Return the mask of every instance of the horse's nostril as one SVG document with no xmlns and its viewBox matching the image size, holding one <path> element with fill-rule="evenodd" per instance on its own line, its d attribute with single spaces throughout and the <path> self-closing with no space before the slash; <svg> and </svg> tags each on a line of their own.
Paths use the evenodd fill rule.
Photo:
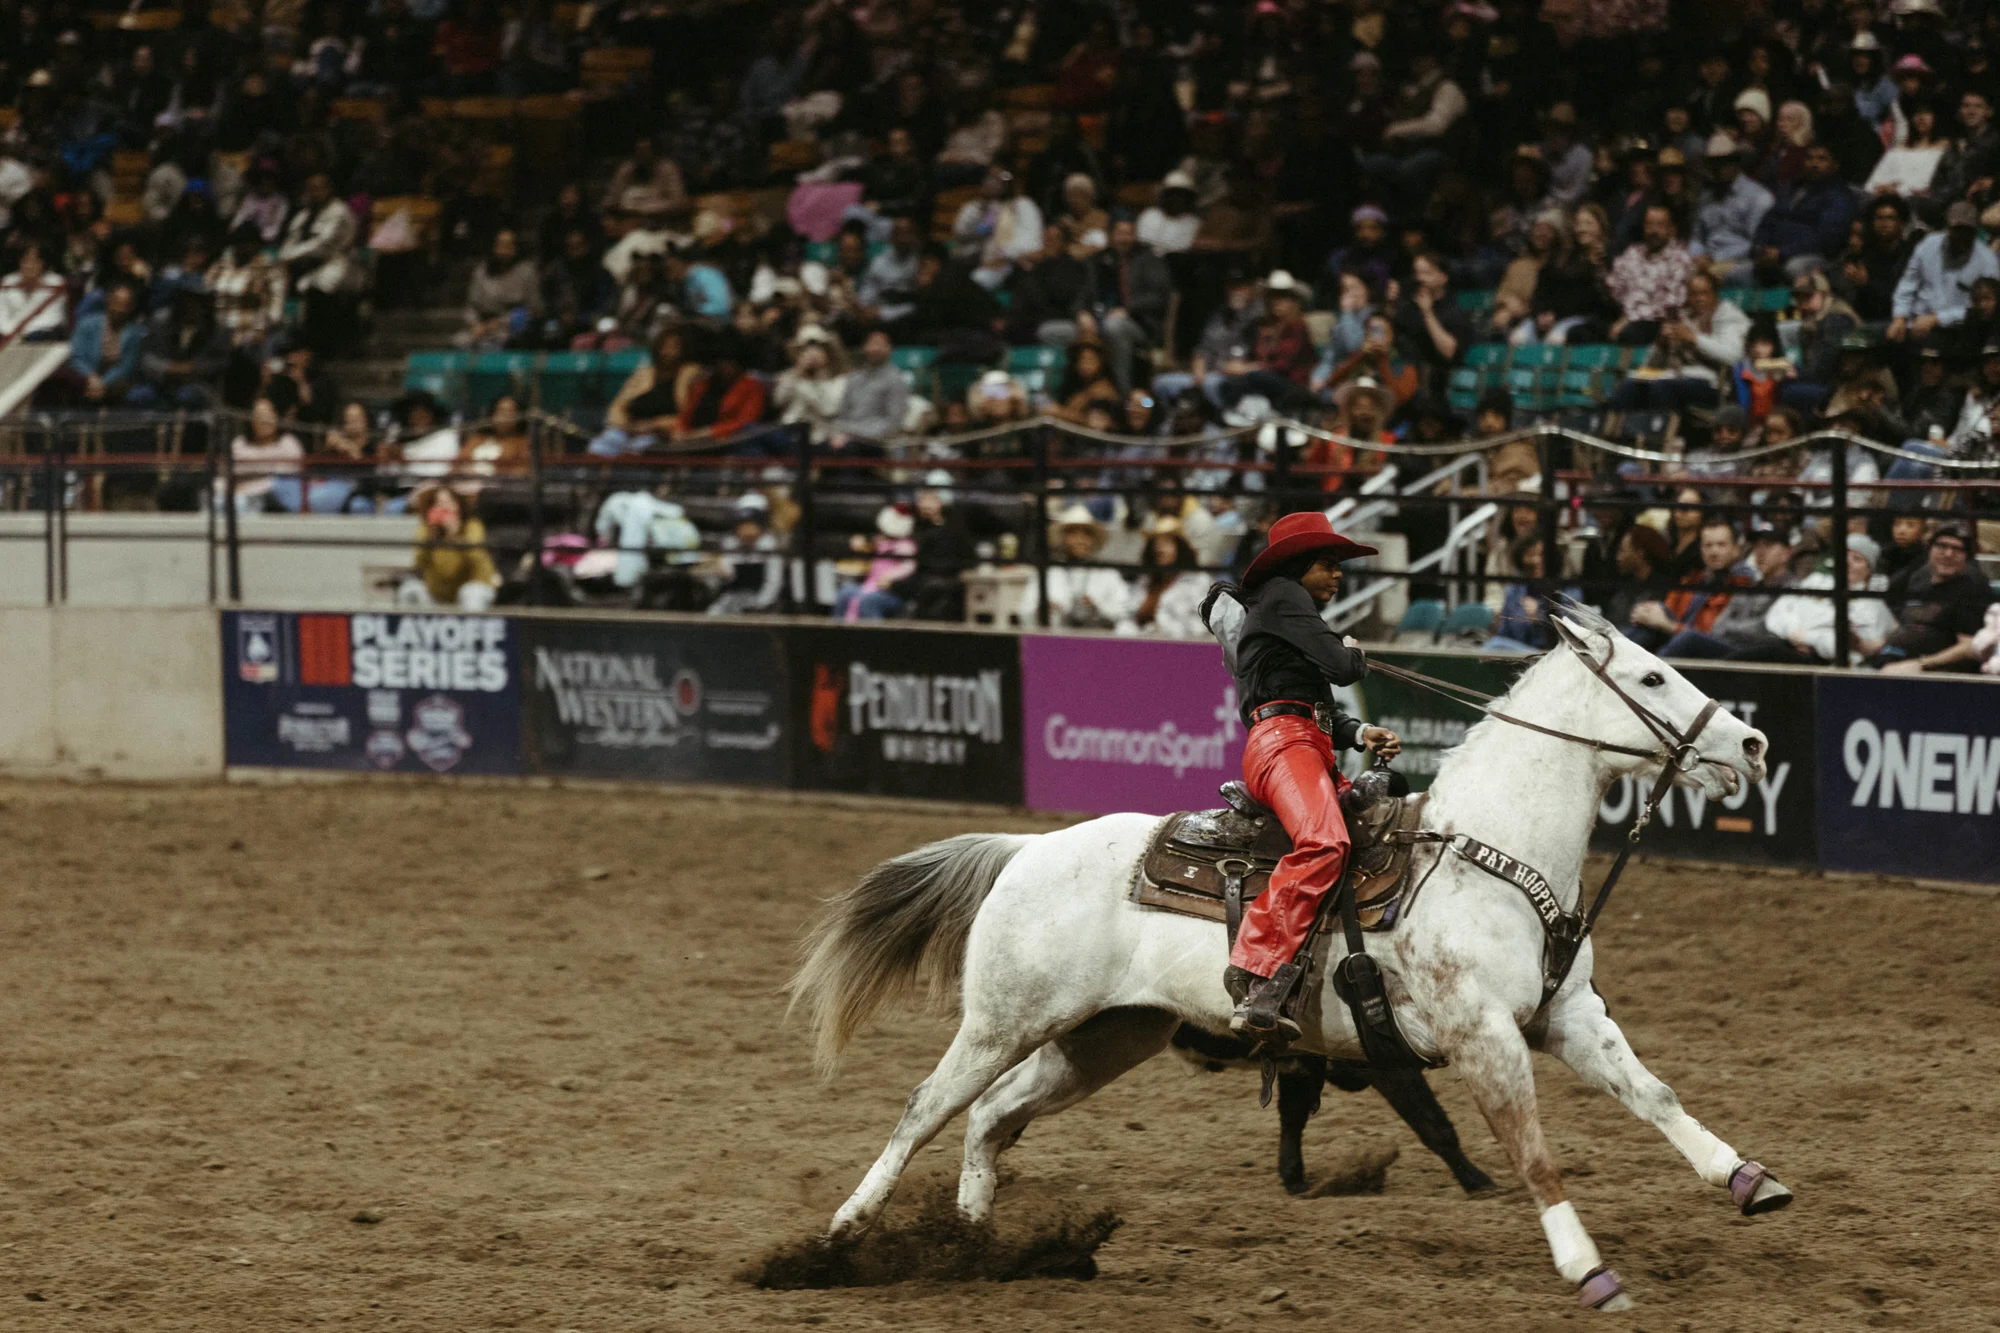
<svg viewBox="0 0 2000 1333">
<path fill-rule="evenodd" d="M 1763 742 L 1755 736 L 1744 739 L 1743 748 L 1747 756 L 1754 758 L 1760 754 L 1763 748 Z"/>
</svg>

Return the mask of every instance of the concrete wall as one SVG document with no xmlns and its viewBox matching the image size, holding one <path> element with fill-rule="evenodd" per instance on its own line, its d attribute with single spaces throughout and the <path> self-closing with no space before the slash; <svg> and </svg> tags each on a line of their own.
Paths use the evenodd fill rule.
<svg viewBox="0 0 2000 1333">
<path fill-rule="evenodd" d="M 407 569 L 416 520 L 404 516 L 251 515 L 239 519 L 244 604 L 301 609 L 341 609 L 392 601 L 396 570 Z M 207 518 L 202 514 L 108 513 L 69 515 L 67 602 L 80 607 L 206 606 L 209 602 Z M 46 518 L 41 513 L 0 513 L 0 606 L 44 604 L 47 586 Z M 214 557 L 217 598 L 227 599 L 227 554 L 219 542 Z M 258 545 L 273 538 L 304 545 Z"/>
<path fill-rule="evenodd" d="M 208 608 L 0 607 L 0 679 L 6 682 L 5 707 L 0 709 L 0 772 L 22 776 L 94 776 L 135 779 L 211 777 L 223 772 L 220 633 L 216 613 Z"/>
</svg>

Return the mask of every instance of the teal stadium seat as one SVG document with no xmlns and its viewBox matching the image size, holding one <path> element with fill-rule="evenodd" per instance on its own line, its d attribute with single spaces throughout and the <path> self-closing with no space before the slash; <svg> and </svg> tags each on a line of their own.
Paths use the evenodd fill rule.
<svg viewBox="0 0 2000 1333">
<path fill-rule="evenodd" d="M 1462 367 L 1452 370 L 1448 390 L 1448 401 L 1454 412 L 1469 413 L 1476 408 L 1483 386 L 1481 373 L 1477 368 Z"/>
<path fill-rule="evenodd" d="M 1563 365 L 1567 348 L 1557 345 L 1535 344 L 1514 349 L 1509 365 L 1516 368 L 1554 369 Z"/>
<path fill-rule="evenodd" d="M 1495 305 L 1496 291 L 1490 290 L 1462 290 L 1455 293 L 1455 298 L 1460 308 L 1470 314 L 1479 314 L 1490 311 Z"/>
<path fill-rule="evenodd" d="M 935 348 L 924 346 L 895 347 L 892 351 L 892 363 L 902 372 L 911 392 L 928 395 L 932 390 L 931 366 L 936 362 L 937 352 Z"/>
<path fill-rule="evenodd" d="M 1406 635 L 1434 637 L 1446 619 L 1446 603 L 1441 599 L 1417 599 L 1409 603 L 1397 626 L 1396 633 L 1399 638 Z"/>
<path fill-rule="evenodd" d="M 469 358 L 466 353 L 455 351 L 411 353 L 406 360 L 404 390 L 414 392 L 426 392 L 448 405 L 457 405 L 462 393 L 465 369 Z"/>
<path fill-rule="evenodd" d="M 535 405 L 546 412 L 560 414 L 580 405 L 601 407 L 608 399 L 602 398 L 596 381 L 600 359 L 599 354 L 588 352 L 552 352 L 544 355 L 536 380 Z"/>
<path fill-rule="evenodd" d="M 473 356 L 466 377 L 466 410 L 483 415 L 500 396 L 513 393 L 527 406 L 537 360 L 536 352 L 480 352 Z"/>
<path fill-rule="evenodd" d="M 1748 308 L 1750 313 L 1780 313 L 1792 308 L 1792 290 L 1787 286 L 1760 288 L 1754 296 L 1754 308 Z"/>
<path fill-rule="evenodd" d="M 1569 345 L 1563 364 L 1566 369 L 1576 370 L 1607 371 L 1618 367 L 1623 349 L 1616 344 L 1602 343 Z"/>
<path fill-rule="evenodd" d="M 1049 392 L 1059 381 L 1067 354 L 1061 349 L 1043 346 L 1010 347 L 1007 362 L 1007 371 L 1020 380 L 1031 395 Z"/>
<path fill-rule="evenodd" d="M 1483 602 L 1465 602 L 1453 609 L 1443 621 L 1437 636 L 1442 640 L 1461 638 L 1484 640 L 1490 634 L 1494 616 L 1492 608 Z"/>
<path fill-rule="evenodd" d="M 1603 396 L 1598 376 L 1590 370 L 1564 370 L 1560 375 L 1556 404 L 1561 408 L 1587 408 L 1595 405 Z"/>
<path fill-rule="evenodd" d="M 1510 349 L 1506 343 L 1494 342 L 1474 343 L 1467 351 L 1464 360 L 1464 365 L 1475 370 L 1505 365 Z"/>
</svg>

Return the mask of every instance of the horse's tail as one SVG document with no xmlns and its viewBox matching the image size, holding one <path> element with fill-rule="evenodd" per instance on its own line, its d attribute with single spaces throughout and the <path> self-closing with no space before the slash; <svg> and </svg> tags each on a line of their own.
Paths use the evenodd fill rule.
<svg viewBox="0 0 2000 1333">
<path fill-rule="evenodd" d="M 882 862 L 864 874 L 853 887 L 831 899 L 804 946 L 805 959 L 789 986 L 791 1008 L 806 1007 L 815 1033 L 815 1063 L 828 1076 L 854 1033 L 881 1005 L 922 985 L 935 1002 L 956 994 L 963 976 L 965 945 L 976 914 L 1008 863 L 1029 839 L 1028 835 L 968 834 L 933 843 Z"/>
</svg>

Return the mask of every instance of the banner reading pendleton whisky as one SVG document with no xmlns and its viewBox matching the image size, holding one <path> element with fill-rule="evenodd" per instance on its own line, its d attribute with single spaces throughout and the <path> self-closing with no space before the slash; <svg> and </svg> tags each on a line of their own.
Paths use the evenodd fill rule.
<svg viewBox="0 0 2000 1333">
<path fill-rule="evenodd" d="M 1023 802 L 1019 641 L 1010 635 L 896 629 L 799 627 L 786 632 L 793 717 L 805 720 L 794 740 L 794 781 L 800 786 L 853 792 L 1012 804 Z"/>
<path fill-rule="evenodd" d="M 778 638 L 771 630 L 694 624 L 525 619 L 518 621 L 521 645 L 524 750 L 529 772 L 730 784 L 786 785 L 790 747 L 785 736 L 786 691 Z"/>
</svg>

